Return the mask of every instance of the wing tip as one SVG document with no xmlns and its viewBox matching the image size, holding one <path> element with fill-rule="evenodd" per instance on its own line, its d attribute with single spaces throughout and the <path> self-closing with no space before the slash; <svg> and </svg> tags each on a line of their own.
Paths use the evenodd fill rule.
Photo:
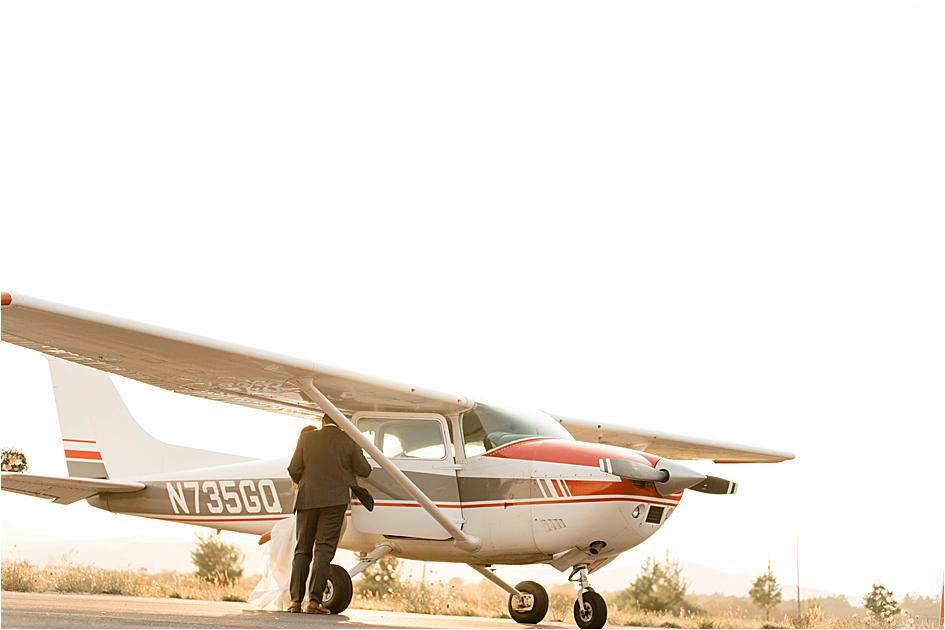
<svg viewBox="0 0 945 630">
<path fill-rule="evenodd" d="M 12 304 L 12 297 L 11 293 L 7 292 L 0 292 L 0 306 L 8 306 Z"/>
</svg>

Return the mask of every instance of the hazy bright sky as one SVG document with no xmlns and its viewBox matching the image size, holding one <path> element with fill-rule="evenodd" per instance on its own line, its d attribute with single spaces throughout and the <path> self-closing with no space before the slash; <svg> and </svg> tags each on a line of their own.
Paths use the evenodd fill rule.
<svg viewBox="0 0 945 630">
<path fill-rule="evenodd" d="M 782 581 L 793 582 L 795 536 L 800 536 L 804 584 L 858 595 L 880 580 L 896 592 L 938 593 L 943 567 L 943 447 L 945 354 L 943 3 L 939 2 L 818 2 L 526 3 L 3 2 L 0 11 L 0 280 L 3 289 L 293 355 L 480 399 L 794 451 L 797 461 L 772 466 L 699 466 L 740 482 L 735 497 L 688 496 L 674 517 L 655 538 L 601 572 L 632 577 L 641 558 L 668 549 L 679 558 L 735 573 L 758 573 L 770 558 Z M 181 397 L 122 380 L 119 386 L 140 423 L 163 440 L 266 457 L 288 456 L 300 425 L 285 417 Z M 34 473 L 66 474 L 46 362 L 33 352 L 1 345 L 2 446 L 25 449 Z M 3 492 L 3 553 L 40 535 L 79 540 L 160 536 L 192 540 L 192 528 L 111 515 L 80 504 L 63 507 Z M 546 567 L 533 573 L 549 583 L 566 578 Z"/>
</svg>

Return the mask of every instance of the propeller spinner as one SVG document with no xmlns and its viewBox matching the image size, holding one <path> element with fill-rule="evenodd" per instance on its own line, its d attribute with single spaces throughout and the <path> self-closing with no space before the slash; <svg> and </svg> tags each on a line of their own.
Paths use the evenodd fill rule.
<svg viewBox="0 0 945 630">
<path fill-rule="evenodd" d="M 710 494 L 735 494 L 737 487 L 736 483 L 719 477 L 704 475 L 670 459 L 660 459 L 653 468 L 640 463 L 629 460 L 607 458 L 599 460 L 601 471 L 634 481 L 653 482 L 660 495 L 665 496 L 687 489 Z"/>
</svg>

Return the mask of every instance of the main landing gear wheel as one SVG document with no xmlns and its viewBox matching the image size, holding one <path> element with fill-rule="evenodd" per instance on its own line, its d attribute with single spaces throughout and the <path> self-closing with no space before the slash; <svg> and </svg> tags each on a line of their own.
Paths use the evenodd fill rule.
<svg viewBox="0 0 945 630">
<path fill-rule="evenodd" d="M 577 624 L 580 628 L 587 629 L 591 628 L 596 629 L 602 628 L 606 622 L 607 618 L 607 607 L 605 601 L 602 596 L 592 590 L 588 590 L 583 592 L 575 602 L 574 607 L 574 617 Z"/>
<path fill-rule="evenodd" d="M 329 568 L 329 574 L 322 600 L 322 604 L 331 611 L 332 614 L 338 614 L 345 610 L 350 604 L 353 593 L 353 587 L 351 578 L 348 572 L 342 566 L 331 564 Z"/>
<path fill-rule="evenodd" d="M 547 613 L 549 605 L 549 598 L 545 589 L 538 583 L 531 581 L 525 581 L 516 585 L 516 589 L 523 594 L 531 595 L 531 606 L 519 604 L 517 595 L 509 595 L 508 608 L 509 614 L 514 621 L 523 624 L 538 624 L 543 620 Z"/>
</svg>

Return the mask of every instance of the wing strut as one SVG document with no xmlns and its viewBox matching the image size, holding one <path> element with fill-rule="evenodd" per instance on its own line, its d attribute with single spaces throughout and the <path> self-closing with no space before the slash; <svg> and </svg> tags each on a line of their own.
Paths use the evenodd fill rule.
<svg viewBox="0 0 945 630">
<path fill-rule="evenodd" d="M 486 578 L 511 595 L 520 597 L 523 593 L 500 578 L 491 567 L 484 565 L 470 564 L 468 565 Z"/>
<path fill-rule="evenodd" d="M 314 385 L 311 377 L 304 377 L 297 380 L 302 392 L 314 402 L 363 449 L 409 494 L 417 501 L 426 512 L 454 538 L 455 544 L 465 551 L 474 552 L 482 546 L 478 538 L 468 535 L 460 529 L 387 457 L 346 417 Z"/>
</svg>

